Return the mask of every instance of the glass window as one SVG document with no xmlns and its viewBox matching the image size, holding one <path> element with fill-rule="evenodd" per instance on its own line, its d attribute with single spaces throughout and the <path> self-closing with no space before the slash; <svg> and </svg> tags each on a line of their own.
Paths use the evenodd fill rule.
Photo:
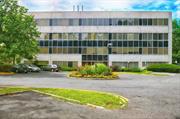
<svg viewBox="0 0 180 119">
<path fill-rule="evenodd" d="M 164 40 L 168 40 L 168 33 L 164 33 Z"/>
<path fill-rule="evenodd" d="M 134 40 L 135 38 L 135 37 L 133 33 L 128 33 L 127 36 L 127 40 Z"/>
<path fill-rule="evenodd" d="M 158 35 L 158 40 L 163 40 L 163 35 L 164 34 L 160 33 Z"/>
<path fill-rule="evenodd" d="M 41 33 L 40 36 L 40 40 L 48 40 L 49 38 L 49 34 L 47 33 Z"/>
<path fill-rule="evenodd" d="M 148 40 L 152 40 L 153 38 L 151 37 L 153 37 L 152 33 L 148 33 Z"/>
<path fill-rule="evenodd" d="M 38 26 L 49 26 L 49 19 L 37 19 L 36 22 Z"/>
<path fill-rule="evenodd" d="M 118 48 L 114 47 L 112 49 L 112 54 L 117 54 L 117 49 Z"/>
<path fill-rule="evenodd" d="M 82 40 L 88 40 L 88 33 L 82 33 Z"/>
<path fill-rule="evenodd" d="M 164 19 L 164 25 L 168 25 L 168 19 Z"/>
<path fill-rule="evenodd" d="M 164 20 L 162 19 L 157 19 L 157 25 L 163 25 L 164 24 Z"/>
<path fill-rule="evenodd" d="M 147 25 L 148 23 L 147 24 L 147 19 L 142 19 L 143 25 Z"/>
<path fill-rule="evenodd" d="M 93 19 L 92 24 L 94 25 L 92 26 L 97 26 L 98 24 L 98 23 L 97 19 Z"/>
<path fill-rule="evenodd" d="M 148 54 L 153 54 L 153 48 L 148 48 Z"/>
<path fill-rule="evenodd" d="M 109 38 L 109 34 L 108 33 L 104 33 L 103 36 L 103 40 L 108 40 Z"/>
<path fill-rule="evenodd" d="M 157 48 L 153 48 L 153 54 L 157 54 L 158 52 Z"/>
<path fill-rule="evenodd" d="M 49 48 L 47 47 L 40 47 L 40 54 L 48 54 L 49 52 Z"/>
<path fill-rule="evenodd" d="M 139 19 L 139 25 L 143 25 L 142 19 Z"/>
<path fill-rule="evenodd" d="M 61 24 L 61 23 L 60 19 L 52 19 L 52 26 L 60 26 Z"/>
<path fill-rule="evenodd" d="M 104 19 L 104 24 L 105 26 L 109 26 L 109 19 Z M 119 22 L 118 21 L 118 23 L 119 23 Z"/>
<path fill-rule="evenodd" d="M 63 36 L 63 40 L 68 40 L 68 33 L 64 33 L 62 34 Z"/>
<path fill-rule="evenodd" d="M 122 49 L 123 53 L 124 54 L 128 54 L 128 49 L 130 48 L 122 48 L 123 50 Z"/>
<path fill-rule="evenodd" d="M 148 25 L 152 25 L 152 19 L 148 19 Z"/>
<path fill-rule="evenodd" d="M 153 41 L 153 47 L 157 47 L 158 46 L 158 42 L 157 41 Z"/>
<path fill-rule="evenodd" d="M 157 25 L 157 19 L 153 19 L 152 22 L 153 25 Z"/>
<path fill-rule="evenodd" d="M 148 48 L 142 48 L 142 53 L 144 54 L 148 54 Z"/>
<path fill-rule="evenodd" d="M 131 26 L 132 25 L 134 25 L 134 19 L 128 19 L 127 21 L 128 23 L 127 24 Z"/>
<path fill-rule="evenodd" d="M 53 41 L 53 46 L 58 46 L 58 42 L 57 41 Z"/>
<path fill-rule="evenodd" d="M 158 54 L 164 54 L 164 48 L 158 48 Z"/>
<path fill-rule="evenodd" d="M 127 47 L 127 41 L 123 41 L 123 47 Z"/>
<path fill-rule="evenodd" d="M 117 23 L 118 25 L 122 25 L 123 23 L 121 19 L 117 19 Z"/>
<path fill-rule="evenodd" d="M 143 33 L 143 40 L 147 40 L 148 36 L 148 34 L 147 33 Z"/>
<path fill-rule="evenodd" d="M 127 19 L 122 19 L 123 25 L 127 25 L 128 22 Z"/>
<path fill-rule="evenodd" d="M 63 49 L 61 48 L 56 48 L 58 49 L 58 53 L 61 54 L 63 54 Z"/>
<path fill-rule="evenodd" d="M 134 25 L 139 25 L 139 19 L 134 19 Z"/>
<path fill-rule="evenodd" d="M 59 34 L 57 33 L 52 33 L 52 39 L 59 39 Z"/>
<path fill-rule="evenodd" d="M 153 40 L 158 40 L 158 35 L 159 34 L 155 33 L 153 35 Z"/>
<path fill-rule="evenodd" d="M 152 47 L 153 46 L 153 42 L 151 41 L 146 42 L 148 43 L 148 47 Z"/>
<path fill-rule="evenodd" d="M 166 54 L 167 56 L 168 52 L 168 48 L 164 48 L 164 54 Z"/>
<path fill-rule="evenodd" d="M 123 40 L 127 40 L 127 33 L 123 33 Z"/>
<path fill-rule="evenodd" d="M 60 26 L 69 26 L 69 20 L 67 19 L 60 19 Z"/>
<path fill-rule="evenodd" d="M 72 26 L 78 26 L 79 24 L 79 19 L 69 19 L 69 25 Z"/>
<path fill-rule="evenodd" d="M 117 54 L 122 54 L 123 53 L 123 49 L 119 47 L 115 50 L 117 50 Z"/>
<path fill-rule="evenodd" d="M 143 47 L 147 47 L 147 41 L 143 41 Z"/>
<path fill-rule="evenodd" d="M 39 41 L 39 46 L 44 46 L 44 41 Z"/>
<path fill-rule="evenodd" d="M 112 33 L 112 39 L 115 40 L 117 39 L 117 33 Z"/>
<path fill-rule="evenodd" d="M 138 41 L 134 41 L 134 47 L 138 47 L 138 43 L 139 45 Z"/>
</svg>

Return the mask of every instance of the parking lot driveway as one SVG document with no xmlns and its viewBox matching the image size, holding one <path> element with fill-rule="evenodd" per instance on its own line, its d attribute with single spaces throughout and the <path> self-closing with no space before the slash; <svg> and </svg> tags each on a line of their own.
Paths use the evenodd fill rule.
<svg viewBox="0 0 180 119">
<path fill-rule="evenodd" d="M 61 88 L 69 88 L 82 89 L 102 91 L 115 93 L 123 96 L 129 99 L 129 104 L 127 109 L 123 110 L 113 111 L 112 114 L 118 116 L 118 119 L 176 119 L 176 117 L 180 117 L 180 74 L 174 74 L 170 76 L 156 76 L 138 75 L 124 74 L 120 75 L 119 80 L 87 80 L 72 78 L 68 78 L 64 72 L 59 73 L 55 72 L 51 73 L 52 72 L 42 72 L 38 73 L 20 74 L 12 76 L 0 76 L 0 85 L 13 85 L 33 87 L 38 87 Z M 107 116 L 105 113 L 102 114 Z M 103 119 L 102 117 L 98 119 Z M 108 118 L 111 119 L 113 118 Z"/>
<path fill-rule="evenodd" d="M 15 95 L 0 96 L 0 119 L 118 119 L 118 114 L 108 110 L 100 109 L 96 109 L 94 108 L 81 105 L 68 103 L 62 101 L 45 95 L 33 92 L 23 92 L 25 93 L 13 94 Z"/>
</svg>

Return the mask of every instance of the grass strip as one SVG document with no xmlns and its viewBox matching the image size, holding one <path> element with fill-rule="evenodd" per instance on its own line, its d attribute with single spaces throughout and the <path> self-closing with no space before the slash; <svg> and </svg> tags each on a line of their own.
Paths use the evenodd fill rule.
<svg viewBox="0 0 180 119">
<path fill-rule="evenodd" d="M 70 89 L 52 88 L 31 88 L 11 87 L 9 87 L 4 88 L 0 88 L 0 95 L 16 93 L 20 92 L 29 91 L 34 91 L 40 93 L 41 93 L 57 98 L 62 99 L 62 100 L 74 103 L 86 105 L 93 105 L 98 107 L 102 107 L 108 109 L 120 109 L 126 107 L 128 103 L 128 99 L 125 98 L 121 96 L 110 93 L 100 92 L 96 91 L 84 90 Z"/>
</svg>

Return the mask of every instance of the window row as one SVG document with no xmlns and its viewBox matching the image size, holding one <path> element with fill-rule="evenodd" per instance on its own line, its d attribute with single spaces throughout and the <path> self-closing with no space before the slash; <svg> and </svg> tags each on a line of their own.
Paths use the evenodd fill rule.
<svg viewBox="0 0 180 119">
<path fill-rule="evenodd" d="M 148 26 L 146 25 L 153 26 L 167 26 L 168 24 L 168 19 L 166 18 L 159 18 L 161 19 L 153 18 L 140 18 L 142 19 L 136 18 L 77 18 L 73 19 L 36 19 L 36 22 L 38 26 L 123 26 L 121 25 L 126 26 Z"/>
<path fill-rule="evenodd" d="M 63 47 L 61 46 L 66 47 L 110 47 L 108 48 L 113 47 L 168 47 L 168 41 L 39 41 L 39 46 L 48 46 L 53 47 L 51 46 L 56 47 Z"/>
<path fill-rule="evenodd" d="M 79 48 L 52 48 L 44 47 L 40 47 L 40 52 L 38 53 L 43 54 L 79 54 Z"/>
<path fill-rule="evenodd" d="M 75 67 L 78 67 L 78 62 L 76 61 L 53 61 L 53 65 L 54 64 L 61 66 Z"/>
<path fill-rule="evenodd" d="M 108 56 L 106 55 L 83 55 L 82 58 L 83 61 L 107 61 L 108 60 Z"/>
<path fill-rule="evenodd" d="M 110 49 L 110 51 L 108 51 L 108 48 L 85 48 L 81 49 L 81 51 L 80 50 L 79 48 L 55 48 L 41 47 L 40 50 L 40 54 L 80 54 L 80 52 L 82 52 L 83 55 L 99 55 L 116 54 L 154 54 L 167 55 L 168 53 L 168 48 L 144 48 L 132 47 L 128 47 L 124 48 L 120 47 Z"/>
<path fill-rule="evenodd" d="M 127 48 L 112 48 L 111 50 L 111 54 L 157 54 L 164 55 L 162 54 L 167 55 L 168 53 L 168 48 L 139 48 L 133 47 L 135 48 L 129 47 Z"/>
<path fill-rule="evenodd" d="M 104 47 L 99 48 L 89 47 L 87 48 L 82 48 L 81 52 L 82 51 L 81 53 L 83 54 L 90 55 L 103 55 L 108 54 L 108 48 Z"/>
<path fill-rule="evenodd" d="M 168 47 L 168 41 L 112 41 L 112 47 Z"/>
<path fill-rule="evenodd" d="M 43 40 L 47 40 L 51 39 L 56 40 L 168 40 L 168 33 L 41 33 L 40 38 L 38 39 Z"/>
</svg>

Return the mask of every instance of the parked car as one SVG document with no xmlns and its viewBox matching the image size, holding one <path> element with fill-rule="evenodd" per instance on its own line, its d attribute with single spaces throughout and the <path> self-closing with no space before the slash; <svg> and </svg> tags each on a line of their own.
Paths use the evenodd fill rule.
<svg viewBox="0 0 180 119">
<path fill-rule="evenodd" d="M 42 70 L 40 68 L 35 65 L 31 64 L 27 64 L 28 69 L 29 67 L 30 72 L 40 72 Z"/>
<path fill-rule="evenodd" d="M 55 64 L 51 64 L 53 65 L 47 65 L 42 67 L 43 71 L 47 71 L 58 72 L 59 70 L 57 65 Z"/>
<path fill-rule="evenodd" d="M 21 73 L 26 73 L 30 72 L 30 71 L 27 65 L 23 64 L 16 64 L 18 65 L 14 65 L 11 70 L 12 72 Z"/>
</svg>

